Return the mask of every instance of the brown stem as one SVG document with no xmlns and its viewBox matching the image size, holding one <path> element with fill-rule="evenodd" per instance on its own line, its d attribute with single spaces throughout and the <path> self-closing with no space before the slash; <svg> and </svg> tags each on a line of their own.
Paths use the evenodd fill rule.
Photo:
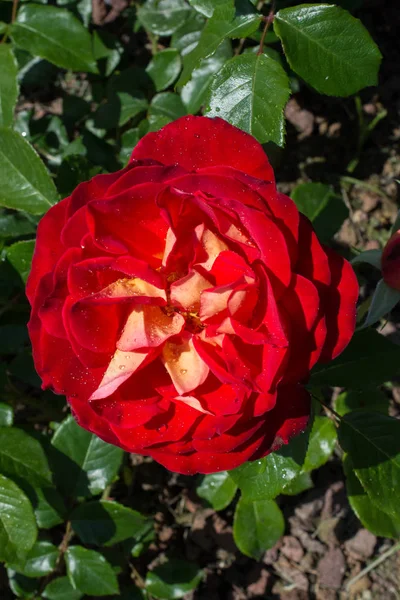
<svg viewBox="0 0 400 600">
<path fill-rule="evenodd" d="M 259 51 L 258 49 L 257 55 L 261 55 L 263 52 L 263 48 L 265 40 L 268 30 L 274 19 L 274 7 L 272 7 L 268 16 L 263 18 L 263 19 L 265 23 L 264 30 L 263 30 L 260 42 Z"/>
<path fill-rule="evenodd" d="M 16 18 L 19 1 L 20 0 L 13 0 L 12 8 L 11 23 L 12 24 L 13 24 Z M 0 43 L 4 43 L 7 41 L 8 37 L 8 29 L 7 29 L 5 34 L 2 39 Z"/>
</svg>

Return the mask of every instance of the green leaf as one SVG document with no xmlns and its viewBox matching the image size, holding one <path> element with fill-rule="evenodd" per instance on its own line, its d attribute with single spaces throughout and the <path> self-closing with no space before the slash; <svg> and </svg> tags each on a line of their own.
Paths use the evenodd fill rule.
<svg viewBox="0 0 400 600">
<path fill-rule="evenodd" d="M 346 485 L 349 502 L 352 508 L 364 527 L 365 527 L 375 535 L 397 539 L 400 538 L 400 519 L 393 518 L 378 508 L 371 500 L 355 474 L 353 466 L 347 454 L 343 461 L 343 465 L 346 477 Z"/>
<path fill-rule="evenodd" d="M 51 484 L 52 476 L 49 466 L 48 461 L 42 446 L 39 441 L 21 429 L 7 427 L 0 430 L 1 439 L 0 450 L 0 468 L 1 472 L 10 477 L 17 477 L 26 480 L 33 485 L 47 485 Z"/>
<path fill-rule="evenodd" d="M 18 68 L 11 45 L 1 44 L 0 47 L 0 127 L 9 127 L 12 125 L 14 117 L 14 110 L 18 94 L 17 76 Z"/>
<path fill-rule="evenodd" d="M 25 560 L 17 565 L 13 564 L 9 564 L 11 568 L 25 576 L 34 578 L 44 576 L 50 573 L 55 569 L 57 561 L 59 555 L 59 551 L 57 547 L 49 542 L 45 541 L 37 541 L 27 554 Z"/>
<path fill-rule="evenodd" d="M 75 590 L 70 582 L 68 576 L 56 578 L 48 584 L 42 594 L 43 597 L 49 600 L 80 600 L 83 595 L 80 591 Z"/>
<path fill-rule="evenodd" d="M 37 598 L 37 592 L 39 585 L 39 581 L 36 579 L 29 578 L 16 572 L 12 569 L 7 569 L 7 573 L 9 581 L 9 587 L 16 597 L 21 598 L 25 600 L 29 598 Z"/>
<path fill-rule="evenodd" d="M 380 389 L 369 389 L 371 390 L 353 391 L 348 391 L 344 392 L 337 397 L 335 403 L 335 410 L 341 417 L 354 410 L 365 410 L 381 412 L 387 415 L 389 408 L 389 399 Z"/>
<path fill-rule="evenodd" d="M 381 270 L 381 262 L 382 250 L 373 249 L 371 250 L 367 250 L 359 254 L 350 261 L 352 265 L 363 263 L 367 263 L 371 265 L 380 270 Z"/>
<path fill-rule="evenodd" d="M 0 205 L 19 210 L 23 210 L 33 214 L 42 214 L 51 206 L 57 202 L 57 192 L 46 168 L 31 145 L 19 133 L 0 127 Z"/>
<path fill-rule="evenodd" d="M 283 489 L 282 494 L 287 495 L 294 496 L 312 488 L 314 484 L 311 477 L 309 473 L 305 472 L 301 473 L 295 478 Z"/>
<path fill-rule="evenodd" d="M 340 423 L 338 432 L 340 445 L 347 454 L 354 468 L 355 473 L 372 502 L 379 508 L 393 518 L 400 520 L 400 505 L 399 500 L 400 478 L 400 421 L 396 419 L 377 412 L 355 411 L 344 416 Z"/>
<path fill-rule="evenodd" d="M 212 56 L 206 58 L 201 61 L 199 67 L 193 70 L 191 78 L 181 89 L 181 98 L 186 107 L 188 113 L 193 114 L 197 113 L 206 102 L 211 82 L 213 77 L 232 56 L 231 42 L 225 39 Z"/>
<path fill-rule="evenodd" d="M 348 216 L 348 210 L 339 196 L 335 194 L 330 186 L 320 183 L 305 183 L 296 187 L 292 192 L 291 196 L 298 209 L 309 218 L 320 240 L 325 243 L 329 242 L 341 226 L 343 222 Z"/>
<path fill-rule="evenodd" d="M 153 81 L 155 88 L 157 92 L 164 90 L 174 83 L 180 73 L 181 67 L 181 59 L 178 50 L 172 48 L 168 48 L 155 54 L 146 69 L 147 72 Z"/>
<path fill-rule="evenodd" d="M 11 27 L 11 35 L 16 45 L 28 51 L 34 56 L 39 56 L 62 68 L 78 71 L 85 71 L 97 73 L 97 67 L 93 54 L 91 37 L 87 30 L 77 18 L 68 10 L 51 6 L 45 6 L 37 4 L 28 4 L 21 7 L 16 20 Z"/>
<path fill-rule="evenodd" d="M 189 2 L 194 9 L 202 14 L 207 17 L 212 17 L 215 8 L 226 5 L 232 5 L 232 1 L 228 0 L 189 0 Z"/>
<path fill-rule="evenodd" d="M 198 43 L 192 51 L 183 57 L 183 71 L 177 85 L 182 86 L 190 79 L 194 69 L 198 67 L 202 59 L 206 58 L 212 55 L 226 38 L 237 38 L 246 37 L 255 31 L 259 26 L 261 15 L 255 14 L 247 14 L 235 16 L 235 10 L 233 6 L 222 5 L 214 10 L 213 16 L 208 20 L 202 32 Z"/>
<path fill-rule="evenodd" d="M 12 214 L 0 214 L 0 237 L 5 239 L 18 237 L 27 235 L 31 234 L 35 232 L 35 228 L 34 223 L 30 222 L 24 215 L 20 213 L 16 213 Z"/>
<path fill-rule="evenodd" d="M 36 519 L 39 528 L 44 529 L 49 529 L 59 524 L 63 523 L 66 517 L 67 511 L 62 497 L 56 489 L 48 487 L 40 488 L 36 487 L 34 488 L 25 490 L 33 506 Z"/>
<path fill-rule="evenodd" d="M 120 467 L 123 456 L 123 450 L 107 443 L 77 425 L 73 417 L 68 417 L 59 427 L 55 433 L 51 442 L 54 448 L 58 451 L 54 459 L 56 465 L 55 474 L 59 486 L 69 496 L 87 496 L 100 493 L 115 477 Z"/>
<path fill-rule="evenodd" d="M 260 460 L 246 463 L 228 473 L 237 484 L 246 500 L 262 500 L 272 499 L 282 492 L 287 485 L 301 473 L 307 450 L 309 430 L 291 439 L 288 445 L 282 446 L 280 450 L 271 453 L 266 457 Z"/>
<path fill-rule="evenodd" d="M 11 354 L 18 353 L 21 347 L 25 345 L 29 338 L 28 337 L 27 329 L 25 325 L 18 325 L 11 324 L 7 325 L 0 326 L 0 354 Z"/>
<path fill-rule="evenodd" d="M 152 528 L 152 521 L 148 519 L 138 512 L 115 502 L 107 501 L 95 501 L 80 505 L 75 509 L 70 517 L 73 530 L 77 533 L 83 543 L 93 545 L 104 546 L 110 546 L 129 538 L 141 538 L 148 530 Z"/>
<path fill-rule="evenodd" d="M 126 587 L 121 587 L 121 591 L 119 596 L 114 598 L 113 600 L 147 600 L 147 595 L 145 598 L 144 592 L 133 584 Z"/>
<path fill-rule="evenodd" d="M 6 254 L 9 261 L 20 275 L 23 282 L 26 282 L 30 271 L 35 242 L 34 240 L 30 240 L 24 241 L 17 242 L 6 248 Z"/>
<path fill-rule="evenodd" d="M 181 598 L 199 585 L 203 574 L 199 567 L 195 564 L 180 560 L 172 560 L 171 558 L 168 562 L 156 567 L 152 571 L 148 571 L 145 582 L 145 588 L 148 593 L 156 598 L 164 600 L 173 600 Z"/>
<path fill-rule="evenodd" d="M 338 358 L 325 365 L 319 365 L 313 370 L 310 381 L 310 385 L 314 386 L 326 385 L 346 387 L 350 389 L 362 389 L 368 387 L 374 387 L 394 378 L 400 371 L 400 347 L 394 344 L 373 329 L 365 329 L 356 333 L 348 346 Z"/>
<path fill-rule="evenodd" d="M 128 130 L 122 134 L 121 139 L 121 148 L 119 154 L 119 158 L 121 162 L 124 166 L 128 163 L 133 150 L 139 141 L 140 137 L 138 128 L 134 128 Z"/>
<path fill-rule="evenodd" d="M 163 36 L 168 36 L 173 34 L 184 22 L 188 17 L 190 13 L 190 9 L 184 0 L 148 0 L 145 4 L 139 7 L 137 12 L 137 16 L 143 27 L 152 33 Z"/>
<path fill-rule="evenodd" d="M 361 22 L 340 7 L 329 5 L 319 4 L 298 6 L 281 10 L 275 15 L 274 30 L 282 42 L 285 54 L 292 69 L 320 93 L 336 96 L 348 96 L 355 93 L 364 87 L 376 85 L 382 56 L 378 48 Z"/>
<path fill-rule="evenodd" d="M 271 141 L 283 147 L 284 143 L 285 124 L 283 110 L 290 94 L 289 82 L 286 74 L 281 65 L 267 55 L 242 54 L 228 61 L 214 77 L 210 86 L 208 116 L 213 117 L 218 116 L 249 133 L 255 137 L 261 143 Z"/>
<path fill-rule="evenodd" d="M 8 427 L 12 426 L 14 417 L 13 408 L 7 404 L 1 402 L 0 405 L 0 427 Z"/>
<path fill-rule="evenodd" d="M 196 492 L 200 498 L 204 499 L 214 510 L 219 511 L 225 509 L 231 502 L 236 494 L 237 488 L 236 484 L 226 471 L 222 471 L 213 474 L 205 475 L 202 480 L 200 485 L 196 488 Z"/>
<path fill-rule="evenodd" d="M 386 315 L 391 312 L 394 307 L 400 302 L 400 291 L 394 289 L 390 287 L 381 279 L 378 283 L 372 298 L 371 304 L 365 321 L 362 326 L 363 327 L 371 326 L 377 322 Z"/>
<path fill-rule="evenodd" d="M 233 533 L 235 542 L 241 552 L 245 555 L 260 561 L 263 555 L 266 550 L 273 547 L 283 534 L 285 525 L 283 515 L 277 504 L 272 500 L 259 500 L 251 501 L 241 496 L 236 508 L 234 518 Z"/>
<path fill-rule="evenodd" d="M 112 594 L 119 594 L 119 588 L 116 576 L 109 562 L 99 553 L 95 551 L 86 549 L 80 546 L 70 546 L 65 554 L 68 577 L 74 589 L 91 596 L 106 596 Z"/>
<path fill-rule="evenodd" d="M 337 436 L 336 428 L 332 420 L 324 416 L 315 416 L 310 436 L 308 448 L 303 467 L 304 472 L 315 470 L 326 463 L 330 457 L 335 447 Z"/>
<path fill-rule="evenodd" d="M 37 530 L 35 519 L 32 507 L 27 497 L 15 483 L 2 475 L 0 475 L 0 561 L 8 561 L 19 560 L 27 552 L 31 549 L 36 540 Z"/>
<path fill-rule="evenodd" d="M 156 131 L 167 124 L 176 119 L 187 114 L 187 111 L 180 98 L 177 94 L 169 92 L 166 92 L 155 95 L 153 99 L 148 111 L 149 131 Z"/>
</svg>

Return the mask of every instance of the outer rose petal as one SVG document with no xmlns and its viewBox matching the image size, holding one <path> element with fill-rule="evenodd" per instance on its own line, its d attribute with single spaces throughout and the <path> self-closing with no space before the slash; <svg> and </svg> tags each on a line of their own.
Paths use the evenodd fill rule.
<svg viewBox="0 0 400 600">
<path fill-rule="evenodd" d="M 185 116 L 164 127 L 160 131 L 147 134 L 136 146 L 131 157 L 131 161 L 135 159 L 151 158 L 165 165 L 177 165 L 191 171 L 216 165 L 230 166 L 266 181 L 274 181 L 273 171 L 261 146 L 252 136 L 218 118 L 213 119 L 201 117 Z"/>
</svg>

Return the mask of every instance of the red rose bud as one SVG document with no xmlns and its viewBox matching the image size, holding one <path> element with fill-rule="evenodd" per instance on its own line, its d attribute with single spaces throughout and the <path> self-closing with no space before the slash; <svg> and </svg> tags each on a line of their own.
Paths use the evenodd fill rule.
<svg viewBox="0 0 400 600">
<path fill-rule="evenodd" d="M 310 412 L 310 396 L 302 385 L 315 363 L 332 360 L 345 348 L 354 331 L 358 284 L 350 264 L 339 255 L 320 244 L 309 221 L 300 214 L 291 199 L 277 192 L 273 171 L 261 146 L 249 135 L 219 119 L 188 116 L 144 137 L 134 149 L 129 166 L 115 174 L 99 175 L 77 187 L 71 196 L 50 209 L 41 221 L 27 291 L 32 307 L 29 328 L 37 370 L 44 386 L 66 395 L 78 424 L 107 441 L 135 453 L 149 455 L 169 469 L 186 474 L 214 472 L 233 468 L 266 455 L 306 428 Z"/>
<path fill-rule="evenodd" d="M 381 261 L 383 279 L 388 286 L 400 291 L 400 230 L 398 230 L 388 241 L 383 251 Z"/>
</svg>

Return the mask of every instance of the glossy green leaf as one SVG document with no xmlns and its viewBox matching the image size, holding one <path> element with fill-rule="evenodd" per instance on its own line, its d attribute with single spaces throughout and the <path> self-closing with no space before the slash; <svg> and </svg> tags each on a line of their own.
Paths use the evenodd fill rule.
<svg viewBox="0 0 400 600">
<path fill-rule="evenodd" d="M 37 529 L 34 515 L 32 507 L 27 497 L 15 483 L 2 475 L 0 475 L 0 561 L 10 561 L 20 560 L 32 547 L 35 542 L 37 534 Z"/>
<path fill-rule="evenodd" d="M 372 298 L 371 304 L 366 318 L 363 327 L 368 327 L 373 325 L 392 311 L 395 306 L 400 302 L 400 291 L 394 289 L 390 287 L 381 279 L 378 283 Z"/>
<path fill-rule="evenodd" d="M 245 500 L 262 500 L 272 499 L 282 492 L 287 485 L 301 473 L 307 451 L 309 432 L 307 431 L 291 439 L 288 445 L 282 446 L 280 450 L 271 453 L 266 457 L 260 460 L 246 463 L 239 467 L 229 472 L 229 473 L 240 489 Z"/>
<path fill-rule="evenodd" d="M 0 432 L 2 427 L 11 427 L 13 423 L 14 416 L 13 409 L 10 405 L 9 405 L 2 402 L 0 404 Z"/>
<path fill-rule="evenodd" d="M 39 528 L 44 529 L 49 529 L 64 522 L 67 514 L 67 510 L 62 497 L 55 488 L 45 487 L 41 488 L 35 487 L 35 488 L 25 490 L 33 506 L 36 519 Z"/>
<path fill-rule="evenodd" d="M 200 498 L 204 499 L 213 509 L 217 511 L 225 509 L 231 502 L 236 494 L 237 488 L 236 484 L 226 471 L 221 471 L 221 472 L 205 475 L 200 484 L 196 489 L 196 492 Z"/>
<path fill-rule="evenodd" d="M 208 20 L 194 49 L 183 57 L 183 71 L 177 85 L 182 86 L 190 79 L 194 69 L 198 67 L 202 59 L 212 56 L 225 38 L 237 38 L 246 37 L 255 31 L 258 27 L 260 22 L 261 16 L 256 14 L 248 14 L 235 16 L 235 11 L 234 7 L 224 5 L 215 9 L 212 17 Z"/>
<path fill-rule="evenodd" d="M 37 4 L 26 4 L 20 8 L 16 19 L 11 28 L 11 34 L 16 45 L 28 51 L 34 56 L 39 56 L 60 67 L 77 71 L 85 71 L 97 73 L 97 68 L 92 49 L 92 40 L 88 31 L 76 17 L 68 10 L 51 6 L 45 6 Z"/>
<path fill-rule="evenodd" d="M 300 212 L 306 215 L 310 220 L 320 240 L 325 243 L 329 242 L 348 216 L 348 210 L 340 197 L 334 193 L 333 189 L 328 185 L 320 183 L 304 183 L 296 187 L 292 192 L 291 196 Z"/>
<path fill-rule="evenodd" d="M 365 329 L 356 333 L 348 346 L 338 358 L 324 365 L 319 365 L 313 370 L 310 381 L 310 385 L 321 385 L 342 386 L 351 389 L 360 389 L 368 387 L 374 387 L 394 378 L 400 371 L 400 347 L 393 343 L 373 329 Z"/>
<path fill-rule="evenodd" d="M 0 430 L 1 441 L 0 448 L 0 471 L 8 476 L 24 479 L 33 485 L 47 485 L 51 484 L 52 476 L 49 466 L 48 461 L 42 446 L 39 441 L 24 431 L 20 429 L 12 427 L 7 427 Z"/>
<path fill-rule="evenodd" d="M 110 564 L 103 555 L 95 551 L 86 549 L 80 546 L 70 546 L 65 554 L 68 577 L 74 589 L 90 596 L 105 596 L 119 593 L 119 588 L 117 579 L 113 569 Z"/>
<path fill-rule="evenodd" d="M 342 393 L 336 398 L 335 405 L 335 411 L 342 416 L 354 410 L 365 410 L 381 412 L 388 415 L 389 405 L 389 398 L 380 389 L 367 389 L 369 390 L 353 391 L 347 391 Z"/>
<path fill-rule="evenodd" d="M 17 242 L 8 247 L 7 246 L 6 254 L 9 261 L 20 275 L 23 282 L 26 282 L 30 271 L 35 242 L 34 240 L 23 241 Z"/>
<path fill-rule="evenodd" d="M 133 150 L 139 141 L 140 137 L 138 128 L 134 128 L 128 130 L 122 134 L 121 139 L 121 148 L 119 154 L 119 158 L 124 167 L 128 163 Z"/>
<path fill-rule="evenodd" d="M 25 600 L 31 598 L 37 598 L 37 592 L 39 585 L 39 580 L 27 577 L 9 568 L 7 569 L 8 581 L 10 589 L 14 593 L 16 598 L 22 598 Z"/>
<path fill-rule="evenodd" d="M 285 525 L 283 515 L 277 504 L 272 500 L 257 500 L 251 501 L 241 496 L 236 508 L 234 518 L 233 533 L 235 542 L 241 552 L 245 555 L 260 561 L 264 553 L 267 549 L 272 548 L 283 534 Z"/>
<path fill-rule="evenodd" d="M 345 456 L 343 463 L 346 479 L 346 485 L 349 502 L 353 510 L 363 525 L 365 527 L 375 535 L 397 539 L 400 539 L 400 519 L 393 518 L 378 508 L 371 500 L 355 474 L 353 466 L 348 456 Z"/>
<path fill-rule="evenodd" d="M 228 0 L 189 0 L 189 2 L 194 9 L 207 17 L 212 17 L 215 8 L 228 5 L 232 5 L 232 1 Z"/>
<path fill-rule="evenodd" d="M 12 49 L 11 45 L 5 44 L 1 44 L 0 47 L 0 127 L 8 127 L 12 125 L 14 116 L 14 110 L 18 94 L 17 76 L 18 68 Z"/>
<path fill-rule="evenodd" d="M 44 165 L 30 144 L 17 132 L 0 127 L 0 205 L 19 210 L 23 210 L 33 214 L 42 214 L 52 206 L 57 200 L 57 193 L 54 185 Z"/>
<path fill-rule="evenodd" d="M 50 573 L 55 569 L 57 561 L 59 555 L 59 551 L 57 547 L 51 543 L 46 541 L 37 541 L 27 554 L 24 560 L 17 565 L 13 564 L 10 565 L 15 571 L 32 578 L 45 576 Z"/>
<path fill-rule="evenodd" d="M 184 22 L 188 17 L 190 13 L 190 8 L 184 0 L 148 0 L 137 10 L 137 16 L 143 27 L 152 33 L 163 36 L 168 36 L 173 34 Z"/>
<path fill-rule="evenodd" d="M 180 98 L 177 94 L 169 92 L 164 92 L 154 96 L 151 102 L 148 113 L 149 117 L 163 117 L 169 119 L 170 121 L 175 120 L 186 114 L 186 110 Z"/>
<path fill-rule="evenodd" d="M 146 70 L 153 82 L 157 92 L 161 91 L 172 85 L 179 75 L 181 68 L 181 59 L 178 50 L 172 48 L 168 48 L 155 54 L 149 64 Z"/>
<path fill-rule="evenodd" d="M 121 591 L 118 597 L 113 598 L 113 600 L 147 600 L 148 598 L 144 591 L 143 591 L 133 584 L 125 587 L 121 587 Z"/>
<path fill-rule="evenodd" d="M 399 501 L 400 479 L 400 420 L 376 412 L 354 411 L 344 416 L 340 423 L 338 432 L 340 445 L 347 454 L 354 468 L 355 473 L 372 502 L 379 508 L 390 516 L 400 521 L 400 505 Z"/>
<path fill-rule="evenodd" d="M 181 89 L 181 98 L 187 109 L 188 113 L 194 114 L 198 112 L 202 106 L 206 103 L 210 87 L 213 77 L 232 56 L 231 42 L 225 39 L 215 52 L 209 57 L 202 60 L 197 68 L 193 70 L 191 78 Z"/>
<path fill-rule="evenodd" d="M 42 594 L 43 597 L 49 600 L 80 600 L 83 595 L 80 591 L 74 589 L 68 577 L 60 577 L 51 581 L 46 587 Z"/>
<path fill-rule="evenodd" d="M 282 42 L 285 54 L 292 69 L 320 93 L 336 96 L 348 96 L 367 86 L 376 85 L 381 58 L 381 53 L 362 23 L 340 7 L 323 4 L 297 6 L 281 10 L 275 15 L 274 30 Z"/>
<path fill-rule="evenodd" d="M 34 223 L 30 222 L 26 216 L 20 213 L 10 213 L 6 214 L 0 214 L 0 238 L 8 239 L 9 238 L 14 238 L 31 234 L 35 232 L 35 227 Z"/>
<path fill-rule="evenodd" d="M 362 252 L 355 257 L 351 260 L 351 264 L 354 265 L 358 264 L 365 263 L 369 264 L 380 270 L 381 270 L 381 264 L 382 250 L 373 249 L 371 250 L 367 250 Z"/>
<path fill-rule="evenodd" d="M 73 417 L 68 417 L 60 426 L 55 433 L 52 440 L 52 444 L 57 451 L 54 458 L 55 466 L 55 474 L 59 486 L 69 496 L 87 496 L 100 493 L 115 477 L 122 461 L 123 453 L 121 449 L 107 443 L 77 425 Z"/>
<path fill-rule="evenodd" d="M 152 528 L 152 521 L 148 519 L 138 512 L 115 502 L 107 501 L 96 501 L 80 505 L 73 512 L 70 517 L 73 530 L 77 533 L 83 543 L 93 545 L 104 546 L 110 546 L 129 538 L 141 538 L 148 530 Z"/>
<path fill-rule="evenodd" d="M 282 494 L 287 495 L 294 496 L 312 488 L 314 484 L 313 483 L 311 476 L 308 472 L 303 472 L 296 477 L 283 489 Z"/>
<path fill-rule="evenodd" d="M 181 560 L 169 560 L 168 562 L 156 567 L 146 575 L 145 586 L 146 591 L 152 596 L 161 600 L 175 600 L 181 598 L 198 586 L 202 578 L 202 572 L 197 565 Z"/>
<path fill-rule="evenodd" d="M 271 141 L 283 147 L 284 141 L 285 125 L 283 111 L 290 94 L 289 82 L 286 73 L 280 64 L 266 55 L 243 54 L 228 61 L 214 77 L 210 86 L 208 116 L 213 117 L 219 116 L 234 125 L 251 134 L 261 143 Z"/>
<path fill-rule="evenodd" d="M 195 12 L 191 11 L 188 18 L 174 33 L 171 39 L 171 47 L 178 49 L 182 57 L 192 51 L 197 44 L 199 40 L 206 21 L 202 15 Z"/>
<path fill-rule="evenodd" d="M 310 436 L 309 443 L 306 456 L 303 467 L 304 472 L 311 471 L 320 467 L 328 461 L 335 447 L 337 436 L 336 428 L 332 420 L 325 416 L 315 416 Z"/>
</svg>

